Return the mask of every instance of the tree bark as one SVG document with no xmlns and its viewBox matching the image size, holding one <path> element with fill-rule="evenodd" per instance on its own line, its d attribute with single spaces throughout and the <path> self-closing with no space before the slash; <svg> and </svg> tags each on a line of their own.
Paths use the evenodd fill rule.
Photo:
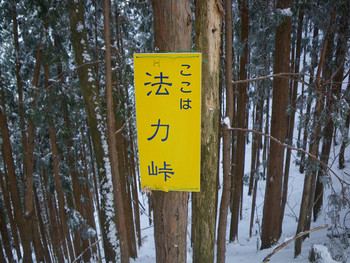
<svg viewBox="0 0 350 263">
<path fill-rule="evenodd" d="M 1 206 L 0 209 L 0 226 L 1 240 L 2 240 L 6 255 L 10 263 L 11 262 L 15 262 L 14 259 L 12 252 L 10 236 L 8 232 L 5 215 L 4 211 Z M 0 172 L 0 176 L 2 177 L 1 170 Z M 4 262 L 6 262 L 5 260 Z M 1 249 L 2 251 L 2 248 Z"/>
<path fill-rule="evenodd" d="M 284 152 L 284 148 L 272 140 L 270 144 L 268 164 L 265 196 L 263 212 L 262 229 L 262 242 L 261 249 L 268 248 L 277 242 L 281 234 L 281 201 L 282 185 Z M 286 114 L 288 102 L 289 79 L 275 78 L 273 85 L 272 118 L 271 116 L 271 135 L 284 143 L 287 133 L 287 118 Z M 289 72 L 290 43 L 291 39 L 291 17 L 285 17 L 283 22 L 276 28 L 276 34 L 274 68 L 274 73 Z M 279 0 L 276 7 L 283 9 L 290 7 L 290 0 Z"/>
<path fill-rule="evenodd" d="M 314 168 L 315 164 L 315 160 L 309 158 L 308 161 L 311 168 L 307 170 L 307 173 L 305 174 L 304 185 L 301 204 L 300 208 L 298 224 L 296 234 L 308 230 L 308 217 L 311 219 L 312 208 L 315 188 L 316 172 Z M 318 158 L 319 150 L 320 135 L 322 124 L 320 121 L 321 110 L 322 111 L 324 107 L 324 101 L 321 95 L 318 95 L 314 113 L 314 117 L 312 125 L 314 128 L 313 135 L 310 139 L 310 147 L 309 152 Z M 319 94 L 322 94 L 323 88 L 320 83 L 320 78 L 322 70 L 324 65 L 325 57 L 327 51 L 329 39 L 329 35 L 332 34 L 334 21 L 335 20 L 336 12 L 337 11 L 333 10 L 327 34 L 326 34 L 321 53 L 320 59 L 316 76 L 316 88 Z M 298 256 L 301 252 L 301 248 L 303 239 L 299 239 L 295 241 L 295 246 L 294 257 Z"/>
<path fill-rule="evenodd" d="M 293 140 L 295 117 L 296 107 L 298 88 L 299 81 L 295 80 L 292 82 L 291 95 L 289 101 L 290 107 L 292 111 L 288 117 L 288 126 L 287 137 L 286 142 L 291 145 L 293 145 Z M 291 149 L 286 149 L 286 156 L 284 173 L 282 195 L 281 206 L 280 221 L 283 222 L 285 207 L 287 201 L 288 183 L 290 166 L 291 154 Z M 300 62 L 301 54 L 301 46 L 302 32 L 304 12 L 299 10 L 299 16 L 297 32 L 297 39 L 295 56 L 294 65 L 294 73 L 299 73 Z M 282 232 L 282 229 L 279 230 Z M 282 227 L 282 223 L 280 226 Z"/>
<path fill-rule="evenodd" d="M 167 192 L 153 191 L 154 209 L 154 226 L 156 250 L 156 259 L 158 263 L 165 262 L 186 262 L 186 242 L 188 207 L 188 192 Z M 190 4 L 188 0 L 153 0 L 152 3 L 154 18 L 155 46 L 160 51 L 164 51 L 168 52 L 189 49 L 191 48 L 191 30 L 192 22 L 191 17 Z"/>
<path fill-rule="evenodd" d="M 68 12 L 73 50 L 75 59 L 75 63 L 78 68 L 77 71 L 83 97 L 89 130 L 91 136 L 97 167 L 97 171 L 99 179 L 101 205 L 100 216 L 101 230 L 106 261 L 115 261 L 117 252 L 116 243 L 115 211 L 114 206 L 114 201 L 109 198 L 113 193 L 113 187 L 112 180 L 109 176 L 110 163 L 108 157 L 108 147 L 105 132 L 105 126 L 99 94 L 94 67 L 90 64 L 80 66 L 91 61 L 89 53 L 87 37 L 85 27 L 83 1 L 68 0 Z"/>
<path fill-rule="evenodd" d="M 0 127 L 2 139 L 3 156 L 4 162 L 6 165 L 8 173 L 7 177 L 9 186 L 10 194 L 14 212 L 14 217 L 17 227 L 19 231 L 21 242 L 23 246 L 25 253 L 25 258 L 29 261 L 27 262 L 32 262 L 31 254 L 30 241 L 28 241 L 28 236 L 24 232 L 24 217 L 22 205 L 18 187 L 19 183 L 16 176 L 15 167 L 12 148 L 10 138 L 10 133 L 7 120 L 4 94 L 2 91 L 2 97 L 0 113 Z"/>
<path fill-rule="evenodd" d="M 118 231 L 118 236 L 120 244 L 120 258 L 122 263 L 129 263 L 129 246 L 126 228 L 125 213 L 125 209 L 123 199 L 127 197 L 122 195 L 121 176 L 119 170 L 119 164 L 116 138 L 115 131 L 116 131 L 114 109 L 113 103 L 112 86 L 111 54 L 110 31 L 110 0 L 104 0 L 104 34 L 106 51 L 105 49 L 105 64 L 106 86 L 106 101 L 107 121 L 108 143 L 108 149 L 114 193 L 114 204 L 117 212 L 116 216 Z"/>
<path fill-rule="evenodd" d="M 241 133 L 237 133 L 237 145 L 235 165 L 235 172 L 233 178 L 234 182 L 233 186 L 232 205 L 231 228 L 230 235 L 230 241 L 237 239 L 238 231 L 238 224 L 240 212 L 240 208 L 243 186 L 243 180 L 245 160 L 245 146 L 246 140 L 245 133 L 239 132 Z M 241 43 L 244 47 L 244 52 L 240 59 L 240 66 L 239 79 L 244 81 L 247 77 L 247 72 L 246 68 L 248 61 L 248 32 L 249 28 L 248 21 L 248 8 L 247 4 L 243 1 L 240 2 L 241 8 Z M 237 126 L 240 128 L 246 128 L 246 104 L 247 96 L 246 94 L 248 86 L 247 83 L 242 83 L 237 86 L 238 90 L 237 113 Z"/>
<path fill-rule="evenodd" d="M 219 69 L 221 34 L 221 13 L 217 6 L 216 0 L 208 1 L 196 1 L 195 11 L 196 21 L 195 43 L 196 51 L 202 52 L 202 59 L 208 62 L 202 64 L 202 111 L 201 150 L 201 192 L 192 194 L 192 228 L 193 256 L 193 262 L 214 262 L 214 254 L 216 222 L 216 209 L 217 197 L 216 199 L 218 164 L 219 158 L 217 150 L 219 146 L 219 126 L 218 126 L 220 114 L 219 93 Z"/>
<path fill-rule="evenodd" d="M 333 85 L 330 85 L 329 89 L 327 93 L 326 102 L 326 110 L 329 116 L 330 116 L 338 111 L 336 107 L 337 102 L 340 98 L 343 80 L 344 70 L 344 66 L 343 59 L 345 60 L 348 45 L 347 44 L 349 28 L 349 17 L 342 15 L 338 18 L 341 22 L 339 26 L 338 33 L 336 52 L 335 67 L 336 74 L 334 77 Z M 335 127 L 332 117 L 329 117 L 324 128 L 323 133 L 323 141 L 321 154 L 320 158 L 324 163 L 328 164 L 329 158 L 332 142 L 332 138 Z M 319 212 L 323 204 L 323 190 L 324 186 L 322 181 L 322 177 L 326 175 L 326 169 L 323 167 L 321 167 L 317 175 L 316 187 L 315 191 L 313 212 L 314 216 L 314 221 L 316 221 Z M 347 14 L 350 8 L 350 4 L 348 3 L 345 9 L 343 14 Z"/>
<path fill-rule="evenodd" d="M 226 44 L 225 73 L 226 95 L 226 108 L 225 115 L 226 124 L 224 124 L 222 129 L 223 139 L 223 187 L 219 213 L 218 233 L 217 242 L 217 262 L 220 263 L 225 262 L 226 240 L 226 231 L 228 210 L 232 177 L 231 170 L 231 145 L 232 133 L 228 130 L 232 124 L 232 121 L 234 109 L 234 95 L 232 81 L 232 10 L 232 1 L 228 0 L 225 3 L 226 20 L 225 18 L 225 40 Z"/>
</svg>

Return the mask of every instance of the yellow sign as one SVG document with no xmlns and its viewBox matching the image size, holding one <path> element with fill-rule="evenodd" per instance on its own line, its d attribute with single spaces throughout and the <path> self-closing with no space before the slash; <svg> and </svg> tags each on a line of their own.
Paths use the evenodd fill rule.
<svg viewBox="0 0 350 263">
<path fill-rule="evenodd" d="M 134 69 L 137 127 L 141 181 L 142 188 L 148 188 L 153 190 L 172 191 L 200 191 L 200 155 L 201 99 L 201 53 L 156 53 L 154 54 L 134 54 Z"/>
</svg>

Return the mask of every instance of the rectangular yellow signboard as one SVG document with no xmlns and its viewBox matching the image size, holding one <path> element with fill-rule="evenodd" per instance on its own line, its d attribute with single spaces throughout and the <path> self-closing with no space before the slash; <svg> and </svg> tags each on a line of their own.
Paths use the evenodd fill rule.
<svg viewBox="0 0 350 263">
<path fill-rule="evenodd" d="M 140 168 L 142 188 L 148 188 L 153 190 L 172 191 L 200 191 L 200 145 L 201 123 L 201 53 L 156 53 L 154 54 L 134 54 L 134 69 L 137 129 Z"/>
</svg>

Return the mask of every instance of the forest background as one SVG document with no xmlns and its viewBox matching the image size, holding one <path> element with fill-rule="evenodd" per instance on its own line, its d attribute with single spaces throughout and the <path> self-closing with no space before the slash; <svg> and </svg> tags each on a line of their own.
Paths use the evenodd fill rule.
<svg viewBox="0 0 350 263">
<path fill-rule="evenodd" d="M 341 262 L 349 260 L 350 185 L 347 149 L 349 144 L 350 62 L 348 49 L 350 32 L 350 2 L 346 0 L 325 1 L 281 0 L 220 1 L 156 0 L 151 1 L 69 0 L 12 1 L 1 0 L 0 8 L 0 262 L 92 262 L 126 262 L 137 257 L 144 240 L 141 226 L 146 220 L 154 230 L 155 261 L 160 262 L 184 262 L 191 257 L 194 262 L 225 262 L 227 242 L 239 242 L 239 226 L 243 221 L 250 231 L 245 238 L 256 240 L 256 251 L 270 251 L 281 242 L 286 219 L 291 213 L 295 222 L 294 255 L 297 261 L 308 232 L 323 229 L 323 247 L 315 246 L 310 258 L 326 254 Z M 201 193 L 146 191 L 140 189 L 135 113 L 132 57 L 135 52 L 202 52 L 202 102 Z M 299 202 L 292 208 L 291 174 L 300 189 Z M 321 216 L 327 224 L 311 230 L 312 223 Z"/>
</svg>

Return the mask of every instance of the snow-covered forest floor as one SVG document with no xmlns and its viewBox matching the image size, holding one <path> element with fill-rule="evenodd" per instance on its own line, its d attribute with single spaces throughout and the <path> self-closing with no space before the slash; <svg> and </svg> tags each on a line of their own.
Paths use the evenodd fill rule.
<svg viewBox="0 0 350 263">
<path fill-rule="evenodd" d="M 252 263 L 257 262 L 263 262 L 263 260 L 278 245 L 295 236 L 297 227 L 297 218 L 299 213 L 304 181 L 304 174 L 299 174 L 299 168 L 295 163 L 296 152 L 292 152 L 293 155 L 289 180 L 288 197 L 285 214 L 283 222 L 283 233 L 277 245 L 271 249 L 260 250 L 260 231 L 263 209 L 265 189 L 265 181 L 261 180 L 259 181 L 255 216 L 253 229 L 251 238 L 249 238 L 249 229 L 252 197 L 247 195 L 248 190 L 248 186 L 244 186 L 242 220 L 239 222 L 238 241 L 228 243 L 229 229 L 229 223 L 227 227 L 226 262 Z M 292 262 L 309 262 L 309 255 L 312 245 L 330 246 L 332 240 L 326 235 L 330 233 L 327 229 L 312 232 L 309 237 L 304 240 L 301 255 L 294 259 L 294 241 L 272 256 L 270 262 L 281 262 L 285 263 Z M 138 258 L 134 261 L 139 263 L 156 262 L 153 227 L 149 225 L 149 219 L 144 213 L 141 217 L 142 237 L 143 237 L 142 246 L 138 252 Z M 311 228 L 332 224 L 327 214 L 331 208 L 328 204 L 328 197 L 332 193 L 330 187 L 325 188 L 324 203 L 321 214 L 316 222 L 312 221 Z M 191 208 L 191 202 L 189 206 L 187 253 L 187 262 L 192 262 L 192 252 L 190 242 Z M 339 170 L 337 166 L 338 162 L 334 162 L 332 169 L 341 177 L 348 176 L 344 173 L 350 173 L 350 159 L 347 159 L 346 166 L 343 170 Z M 250 144 L 248 144 L 246 151 L 245 173 L 250 172 Z M 323 246 L 323 256 L 326 263 L 339 262 L 332 260 L 329 252 Z M 330 159 L 330 165 L 339 151 L 340 146 L 332 147 Z M 337 179 L 332 177 L 333 188 L 340 192 L 341 188 Z M 350 249 L 342 251 L 347 254 L 348 262 L 350 262 Z M 140 200 L 144 200 L 143 205 L 147 208 L 147 199 L 144 195 Z M 349 148 L 344 156 L 350 156 Z M 222 184 L 222 174 L 220 183 Z M 228 220 L 230 223 L 230 213 Z"/>
</svg>

